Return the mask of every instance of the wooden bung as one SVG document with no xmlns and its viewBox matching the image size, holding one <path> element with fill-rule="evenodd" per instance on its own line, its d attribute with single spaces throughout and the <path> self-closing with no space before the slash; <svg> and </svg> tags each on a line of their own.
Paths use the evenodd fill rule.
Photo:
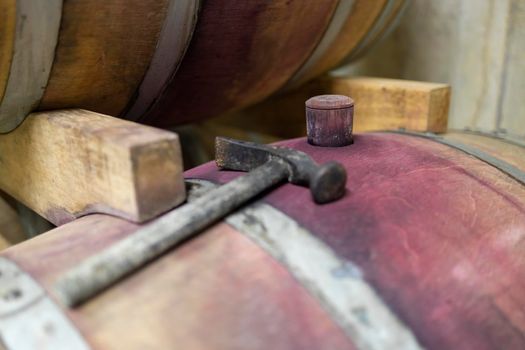
<svg viewBox="0 0 525 350">
<path fill-rule="evenodd" d="M 352 144 L 352 137 L 354 102 L 350 97 L 340 95 L 321 95 L 310 98 L 306 102 L 306 113 L 308 142 L 313 145 L 328 147 L 339 147 Z"/>
<path fill-rule="evenodd" d="M 446 132 L 450 99 L 450 86 L 446 84 L 405 80 L 390 79 L 369 77 L 355 77 L 353 78 L 341 78 L 327 79 L 321 82 L 325 91 L 335 94 L 351 95 L 358 105 L 356 113 L 356 129 L 360 131 L 367 131 L 404 128 L 410 130 L 419 131 Z"/>
</svg>

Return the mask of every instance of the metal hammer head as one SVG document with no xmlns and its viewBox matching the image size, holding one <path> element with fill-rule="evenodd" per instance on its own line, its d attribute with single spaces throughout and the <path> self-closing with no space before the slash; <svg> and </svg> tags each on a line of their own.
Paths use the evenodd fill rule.
<svg viewBox="0 0 525 350">
<path fill-rule="evenodd" d="M 334 201 L 342 197 L 345 193 L 345 188 L 347 176 L 346 171 L 338 162 L 329 162 L 322 165 L 319 165 L 305 153 L 290 148 L 259 144 L 220 137 L 217 137 L 215 145 L 216 155 L 216 163 L 219 168 L 224 169 L 243 171 L 249 171 L 263 165 L 271 160 L 281 160 L 287 168 L 288 174 L 288 181 L 294 184 L 305 186 L 310 188 L 314 201 L 320 204 Z"/>
</svg>

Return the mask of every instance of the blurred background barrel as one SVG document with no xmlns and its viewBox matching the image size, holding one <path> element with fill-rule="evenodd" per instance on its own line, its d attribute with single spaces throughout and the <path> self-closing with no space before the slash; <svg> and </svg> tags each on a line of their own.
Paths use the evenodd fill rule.
<svg viewBox="0 0 525 350">
<path fill-rule="evenodd" d="M 404 8 L 405 0 L 303 0 L 205 1 L 181 0 L 84 0 L 80 1 L 44 0 L 0 0 L 2 25 L 0 31 L 0 132 L 8 132 L 17 126 L 30 111 L 63 108 L 81 108 L 165 127 L 210 117 L 255 103 L 283 88 L 287 89 L 301 84 L 352 57 L 357 57 L 388 30 Z"/>
</svg>

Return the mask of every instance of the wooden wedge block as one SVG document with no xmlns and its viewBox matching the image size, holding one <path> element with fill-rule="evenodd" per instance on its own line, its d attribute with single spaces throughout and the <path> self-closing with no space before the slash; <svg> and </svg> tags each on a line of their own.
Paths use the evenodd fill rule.
<svg viewBox="0 0 525 350">
<path fill-rule="evenodd" d="M 333 94 L 339 94 L 351 96 L 355 102 L 355 110 L 354 114 L 355 128 L 363 131 L 405 128 L 409 130 L 419 131 L 446 132 L 450 97 L 450 87 L 446 84 L 390 79 L 363 77 L 346 79 L 328 79 L 323 81 L 323 88 Z"/>
<path fill-rule="evenodd" d="M 18 128 L 7 134 L 0 134 L 0 188 L 54 224 L 59 225 L 90 213 L 106 213 L 137 222 L 148 220 L 174 207 L 186 199 L 182 173 L 183 169 L 179 140 L 177 134 L 84 110 L 73 109 L 31 114 Z"/>
</svg>

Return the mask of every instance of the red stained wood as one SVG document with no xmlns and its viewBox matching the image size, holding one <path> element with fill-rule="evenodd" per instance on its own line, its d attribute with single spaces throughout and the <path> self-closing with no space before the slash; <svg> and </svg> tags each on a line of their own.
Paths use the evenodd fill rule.
<svg viewBox="0 0 525 350">
<path fill-rule="evenodd" d="M 354 106 L 354 102 L 351 98 L 341 95 L 320 95 L 308 99 L 305 104 L 306 108 L 306 114 L 308 143 L 319 146 L 328 147 L 340 147 L 352 144 L 353 116 Z"/>
<path fill-rule="evenodd" d="M 302 138 L 281 143 L 306 152 L 320 162 L 335 160 L 342 162 L 348 171 L 347 196 L 335 203 L 319 206 L 312 202 L 307 189 L 287 184 L 267 195 L 264 200 L 289 215 L 329 245 L 341 256 L 358 264 L 364 272 L 365 277 L 398 315 L 411 329 L 426 349 L 524 349 L 525 343 L 525 188 L 507 175 L 485 163 L 449 147 L 424 139 L 392 134 L 357 135 L 352 146 L 337 148 L 313 147 Z M 239 174 L 231 172 L 219 172 L 210 164 L 187 172 L 186 176 L 225 182 Z"/>
<path fill-rule="evenodd" d="M 210 117 L 234 108 L 239 108 L 263 99 L 283 85 L 310 55 L 321 38 L 337 4 L 336 0 L 319 1 L 315 0 L 259 0 L 255 1 L 209 1 L 203 3 L 199 16 L 199 20 L 190 45 L 183 61 L 172 83 L 166 90 L 157 107 L 143 121 L 156 125 L 165 126 Z"/>
<path fill-rule="evenodd" d="M 167 349 L 175 347 L 185 349 L 354 349 L 347 338 L 319 305 L 284 268 L 260 248 L 226 224 L 219 224 L 152 263 L 76 310 L 64 310 L 91 346 L 96 349 Z M 66 269 L 136 230 L 138 226 L 109 216 L 91 215 L 72 222 L 8 250 L 3 254 L 16 262 L 52 293 L 51 288 L 53 281 Z"/>
</svg>

